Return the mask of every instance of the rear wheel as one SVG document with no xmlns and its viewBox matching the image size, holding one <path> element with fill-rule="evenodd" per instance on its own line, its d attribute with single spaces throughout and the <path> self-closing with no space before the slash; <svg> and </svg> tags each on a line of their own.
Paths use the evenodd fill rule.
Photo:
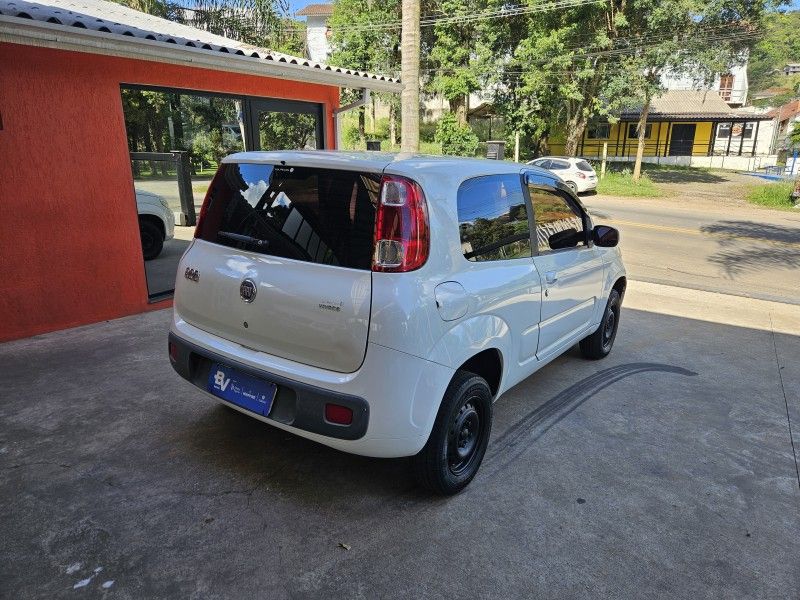
<svg viewBox="0 0 800 600">
<path fill-rule="evenodd" d="M 164 241 L 164 236 L 157 224 L 147 219 L 140 219 L 139 222 L 141 240 L 144 259 L 149 260 L 155 259 L 162 252 Z"/>
<path fill-rule="evenodd" d="M 492 412 L 492 397 L 490 388 L 485 379 L 466 371 L 458 371 L 446 391 L 430 436 L 424 448 L 412 460 L 416 477 L 420 485 L 431 491 L 445 495 L 455 494 L 467 486 L 477 472 L 485 454 L 491 430 Z"/>
<path fill-rule="evenodd" d="M 618 290 L 612 289 L 600 324 L 597 330 L 591 335 L 584 339 L 580 343 L 580 347 L 583 357 L 594 360 L 603 358 L 609 354 L 613 346 L 619 325 L 620 317 L 621 298 Z"/>
<path fill-rule="evenodd" d="M 567 181 L 566 184 L 573 192 L 577 194 L 578 192 L 577 184 L 575 182 L 571 181 Z"/>
</svg>

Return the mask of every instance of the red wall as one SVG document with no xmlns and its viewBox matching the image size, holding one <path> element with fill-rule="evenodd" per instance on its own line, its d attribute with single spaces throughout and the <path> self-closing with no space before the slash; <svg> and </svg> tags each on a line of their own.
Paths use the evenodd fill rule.
<svg viewBox="0 0 800 600">
<path fill-rule="evenodd" d="M 169 306 L 169 301 L 149 305 L 120 92 L 120 83 L 142 84 L 319 102 L 325 105 L 327 145 L 334 145 L 332 109 L 338 105 L 338 87 L 227 73 L 189 67 L 0 43 L 0 225 L 0 341 L 8 340 Z"/>
</svg>

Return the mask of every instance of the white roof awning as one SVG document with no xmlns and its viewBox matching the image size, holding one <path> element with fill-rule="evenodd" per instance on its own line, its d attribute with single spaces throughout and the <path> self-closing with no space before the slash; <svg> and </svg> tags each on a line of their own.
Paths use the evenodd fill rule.
<svg viewBox="0 0 800 600">
<path fill-rule="evenodd" d="M 173 64 L 187 64 L 198 67 L 343 87 L 398 93 L 402 90 L 399 79 L 320 63 L 254 46 L 144 13 L 104 0 L 42 0 L 35 2 L 24 0 L 0 0 L 0 41 L 11 43 L 141 59 Z"/>
</svg>

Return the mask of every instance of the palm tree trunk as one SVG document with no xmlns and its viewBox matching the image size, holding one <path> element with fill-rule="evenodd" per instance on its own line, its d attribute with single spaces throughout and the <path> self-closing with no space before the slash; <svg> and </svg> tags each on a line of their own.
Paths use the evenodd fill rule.
<svg viewBox="0 0 800 600">
<path fill-rule="evenodd" d="M 402 0 L 401 77 L 403 85 L 401 97 L 401 152 L 417 152 L 419 148 L 419 79 L 420 45 L 420 0 Z"/>
</svg>

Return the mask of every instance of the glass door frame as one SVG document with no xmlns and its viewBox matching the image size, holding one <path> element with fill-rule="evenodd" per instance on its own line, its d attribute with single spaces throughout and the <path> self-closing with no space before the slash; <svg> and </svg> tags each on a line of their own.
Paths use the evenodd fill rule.
<svg viewBox="0 0 800 600">
<path fill-rule="evenodd" d="M 322 104 L 302 101 L 276 99 L 256 97 L 245 97 L 243 105 L 244 111 L 245 133 L 246 137 L 245 142 L 246 150 L 260 150 L 260 141 L 258 119 L 260 112 L 296 113 L 313 115 L 316 120 L 316 149 L 325 149 L 325 130 L 324 109 Z"/>
</svg>

